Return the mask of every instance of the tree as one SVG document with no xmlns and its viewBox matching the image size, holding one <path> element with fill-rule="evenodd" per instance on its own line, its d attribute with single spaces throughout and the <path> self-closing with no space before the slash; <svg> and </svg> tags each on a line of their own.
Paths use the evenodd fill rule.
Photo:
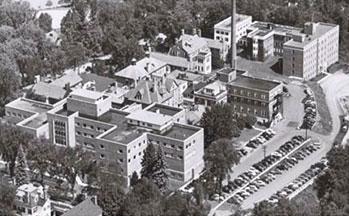
<svg viewBox="0 0 349 216">
<path fill-rule="evenodd" d="M 35 10 L 31 8 L 29 2 L 25 1 L 19 1 L 3 0 L 0 5 L 0 25 L 5 25 L 14 27 L 16 29 L 21 25 L 35 19 Z"/>
<path fill-rule="evenodd" d="M 241 132 L 237 127 L 237 124 L 234 118 L 233 110 L 231 104 L 223 104 L 219 103 L 219 104 L 214 105 L 210 108 L 206 108 L 206 110 L 203 115 L 200 121 L 200 125 L 204 128 L 204 135 L 206 147 L 214 141 L 220 139 L 224 138 L 231 139 L 235 135 L 234 132 L 235 131 Z"/>
<path fill-rule="evenodd" d="M 133 173 L 130 180 L 130 185 L 131 187 L 135 186 L 138 182 L 139 181 L 139 177 L 137 173 L 138 172 L 133 172 Z"/>
<path fill-rule="evenodd" d="M 58 153 L 59 163 L 58 172 L 62 177 L 66 179 L 70 186 L 70 191 L 73 195 L 74 197 L 74 191 L 75 187 L 76 179 L 79 174 L 83 174 L 82 171 L 87 171 L 83 169 L 88 166 L 92 163 L 94 163 L 93 157 L 90 153 L 85 151 L 79 147 L 73 148 L 68 147 L 66 148 L 58 149 L 57 155 Z M 84 173 L 87 174 L 89 173 Z"/>
<path fill-rule="evenodd" d="M 28 160 L 30 160 L 30 166 L 31 170 L 38 174 L 39 179 L 38 177 L 37 181 L 44 187 L 44 177 L 46 173 L 50 171 L 51 167 L 56 165 L 55 164 L 54 157 L 56 157 L 55 152 L 54 146 L 49 143 L 48 140 L 43 137 L 40 138 L 33 141 L 28 149 Z"/>
<path fill-rule="evenodd" d="M 21 145 L 25 148 L 27 147 L 31 139 L 31 136 L 25 133 L 24 133 L 16 127 L 6 124 L 0 124 L 0 152 L 4 161 L 6 161 L 9 169 L 11 179 L 15 176 L 15 164 L 19 149 Z"/>
<path fill-rule="evenodd" d="M 17 186 L 20 186 L 29 182 L 30 178 L 29 177 L 28 170 L 29 170 L 26 158 L 25 153 L 23 149 L 22 145 L 20 145 L 18 151 L 16 164 L 15 173 L 15 182 Z"/>
<path fill-rule="evenodd" d="M 10 59 L 5 53 L 0 53 L 0 116 L 2 116 L 4 112 L 3 107 L 12 99 L 13 99 L 16 94 L 16 93 L 19 88 L 20 80 L 18 76 L 16 74 L 17 66 Z"/>
<path fill-rule="evenodd" d="M 207 149 L 205 153 L 204 158 L 206 165 L 207 170 L 216 178 L 215 183 L 215 191 L 221 194 L 222 184 L 223 180 L 225 179 L 227 175 L 231 172 L 234 165 L 238 164 L 240 159 L 237 152 L 233 146 L 233 144 L 230 140 L 226 139 L 221 139 L 212 143 Z"/>
<path fill-rule="evenodd" d="M 160 191 L 156 185 L 146 178 L 142 178 L 139 182 L 127 195 L 124 201 L 121 214 L 119 215 L 128 216 L 142 216 L 163 215 L 161 206 L 162 196 Z"/>
<path fill-rule="evenodd" d="M 168 188 L 168 176 L 166 172 L 167 166 L 163 153 L 163 149 L 159 145 L 157 153 L 156 162 L 154 166 L 154 173 L 152 174 L 152 178 L 153 182 L 157 185 L 162 193 L 166 192 Z"/>
<path fill-rule="evenodd" d="M 151 142 L 144 151 L 144 155 L 141 164 L 142 164 L 142 168 L 141 173 L 142 178 L 146 178 L 150 180 L 157 185 L 162 192 L 164 192 L 167 190 L 168 178 L 167 174 L 166 173 L 166 165 L 161 147 L 159 147 L 157 151 L 154 146 Z"/>
<path fill-rule="evenodd" d="M 74 67 L 75 69 L 86 60 L 87 56 L 86 55 L 86 50 L 84 46 L 79 42 L 75 42 L 71 43 L 67 43 L 63 44 L 63 49 L 65 53 L 67 61 L 67 65 L 70 66 Z"/>
<path fill-rule="evenodd" d="M 321 211 L 323 215 L 339 215 L 343 214 L 348 213 L 349 205 L 349 193 L 347 187 L 349 184 L 349 175 L 347 171 L 349 168 L 349 147 L 348 145 L 342 146 L 335 147 L 327 154 L 328 162 L 329 169 L 326 170 L 324 174 L 318 177 L 315 182 L 315 187 L 318 192 L 318 197 L 320 201 L 320 205 Z"/>
<path fill-rule="evenodd" d="M 46 33 L 51 31 L 52 29 L 52 18 L 49 14 L 45 13 L 44 13 L 40 14 L 40 15 L 38 19 L 39 25 L 40 28 L 46 32 Z"/>
<path fill-rule="evenodd" d="M 125 197 L 125 192 L 123 189 L 123 181 L 121 178 L 121 173 L 120 168 L 117 163 L 109 163 L 104 165 L 100 164 L 100 168 L 101 172 L 98 176 L 99 178 L 97 194 L 98 202 L 99 206 L 103 209 L 104 216 L 110 216 L 121 215 L 121 210 Z"/>
<path fill-rule="evenodd" d="M 10 185 L 3 183 L 1 183 L 0 186 L 0 215 L 13 216 L 15 216 L 16 215 L 14 211 L 13 211 L 15 203 L 15 199 L 16 193 L 15 188 L 14 188 Z"/>
<path fill-rule="evenodd" d="M 146 178 L 150 179 L 152 175 L 153 171 L 153 168 L 156 162 L 156 151 L 155 146 L 151 143 L 150 143 L 145 150 L 143 158 L 141 162 L 142 167 L 141 174 L 142 178 Z"/>
</svg>

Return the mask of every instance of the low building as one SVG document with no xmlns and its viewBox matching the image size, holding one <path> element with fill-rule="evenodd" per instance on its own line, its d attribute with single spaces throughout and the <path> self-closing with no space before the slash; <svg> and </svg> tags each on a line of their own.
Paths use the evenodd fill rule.
<svg viewBox="0 0 349 216">
<path fill-rule="evenodd" d="M 261 79 L 251 77 L 246 75 L 246 73 L 242 74 L 236 74 L 236 72 L 229 68 L 225 68 L 217 72 L 217 77 L 220 82 L 225 83 L 227 90 L 227 101 L 232 104 L 235 112 L 241 115 L 251 115 L 257 117 L 258 120 L 265 121 L 271 121 L 275 119 L 278 114 L 282 114 L 283 111 L 282 106 L 282 95 L 283 87 L 282 83 Z"/>
<path fill-rule="evenodd" d="M 158 146 L 163 147 L 166 161 L 168 165 L 168 171 L 171 181 L 181 184 L 193 178 L 197 177 L 204 167 L 203 156 L 203 129 L 183 124 L 184 115 L 182 109 L 172 107 L 161 104 L 153 104 L 143 110 L 138 109 L 131 113 L 111 108 L 111 100 L 106 96 L 85 90 L 85 92 L 78 91 L 73 93 L 66 99 L 64 104 L 48 112 L 49 132 L 51 142 L 57 145 L 74 147 L 78 145 L 87 150 L 94 152 L 98 160 L 107 161 L 116 161 L 120 164 L 121 170 L 121 174 L 128 184 L 133 172 L 140 173 L 143 153 L 149 142 L 152 142 Z"/>
<path fill-rule="evenodd" d="M 33 135 L 34 137 L 38 137 L 43 136 L 47 138 L 49 137 L 48 131 L 47 112 L 55 107 L 59 105 L 59 102 L 54 105 L 42 102 L 32 100 L 24 98 L 19 98 L 9 103 L 5 107 L 5 114 L 4 119 L 9 123 L 17 126 L 21 129 L 29 134 Z"/>
<path fill-rule="evenodd" d="M 197 91 L 194 92 L 194 103 L 206 106 L 211 106 L 220 103 L 226 103 L 227 101 L 227 92 L 226 85 L 217 79 L 216 81 L 205 86 Z"/>
<path fill-rule="evenodd" d="M 189 62 L 189 66 L 188 70 L 190 71 L 197 72 L 203 74 L 207 74 L 211 73 L 212 69 L 212 54 L 210 49 L 206 40 L 201 38 L 195 31 L 193 35 L 185 34 L 184 30 L 182 30 L 182 34 L 179 39 L 173 47 L 169 50 L 169 55 L 175 56 L 187 59 Z"/>
<path fill-rule="evenodd" d="M 135 88 L 131 90 L 125 94 L 125 98 L 131 103 L 135 102 L 147 106 L 153 103 L 159 103 L 168 105 L 176 107 L 180 106 L 183 102 L 183 93 L 187 86 L 186 82 L 176 79 L 168 78 L 164 78 L 159 81 L 147 80 L 143 80 L 138 83 Z"/>
<path fill-rule="evenodd" d="M 127 86 L 134 87 L 136 86 L 138 82 L 147 78 L 150 78 L 151 76 L 162 77 L 166 74 L 170 72 L 170 67 L 164 62 L 156 58 L 151 57 L 149 52 L 148 54 L 147 52 L 147 56 L 141 60 L 136 62 L 136 58 L 132 60 L 132 64 L 128 66 L 122 70 L 114 74 L 117 81 L 117 82 Z"/>
<path fill-rule="evenodd" d="M 18 187 L 16 191 L 15 203 L 17 215 L 26 216 L 51 216 L 51 202 L 47 195 L 42 186 L 35 185 L 30 183 L 31 184 L 25 184 Z"/>
</svg>

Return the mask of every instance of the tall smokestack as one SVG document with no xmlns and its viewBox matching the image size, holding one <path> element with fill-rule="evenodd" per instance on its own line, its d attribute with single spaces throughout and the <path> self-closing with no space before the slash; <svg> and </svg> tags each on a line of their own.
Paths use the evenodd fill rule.
<svg viewBox="0 0 349 216">
<path fill-rule="evenodd" d="M 237 55 L 236 42 L 236 0 L 231 0 L 231 36 L 231 47 L 232 51 L 231 68 L 234 70 L 236 70 Z"/>
</svg>

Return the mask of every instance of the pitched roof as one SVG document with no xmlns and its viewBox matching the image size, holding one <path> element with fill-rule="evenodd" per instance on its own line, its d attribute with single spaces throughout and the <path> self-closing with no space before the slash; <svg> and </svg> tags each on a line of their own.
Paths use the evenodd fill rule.
<svg viewBox="0 0 349 216">
<path fill-rule="evenodd" d="M 78 84 L 82 81 L 82 78 L 76 73 L 67 73 L 69 74 L 65 74 L 61 77 L 55 80 L 50 84 L 58 86 L 62 88 L 64 88 L 69 82 L 70 86 L 74 86 Z"/>
<path fill-rule="evenodd" d="M 139 61 L 134 65 L 130 65 L 122 70 L 118 72 L 115 73 L 115 76 L 122 77 L 130 79 L 137 80 L 147 77 L 150 74 L 167 65 L 167 63 L 162 61 L 157 58 L 150 56 L 151 57 L 146 57 Z"/>
<path fill-rule="evenodd" d="M 206 40 L 202 38 L 197 35 L 182 34 L 179 40 L 181 43 L 182 48 L 188 53 L 192 53 L 204 48 L 208 45 L 207 44 Z"/>
<path fill-rule="evenodd" d="M 107 77 L 96 75 L 98 74 L 88 73 L 84 73 L 86 74 L 81 74 L 82 81 L 83 83 L 92 82 L 94 81 L 95 82 L 95 86 L 96 90 L 97 91 L 101 92 L 107 90 L 110 86 L 111 85 L 115 83 L 116 82 L 112 79 Z"/>
<path fill-rule="evenodd" d="M 115 73 L 115 76 L 120 77 L 131 79 L 136 81 L 137 80 L 147 77 L 148 75 L 147 71 L 143 68 L 141 68 L 136 65 L 130 65 L 120 71 Z"/>
<path fill-rule="evenodd" d="M 52 84 L 50 84 L 43 82 L 39 82 L 32 87 L 32 90 L 35 94 L 51 98 L 56 99 L 60 99 L 64 98 L 65 94 L 66 94 L 66 90 L 59 86 L 57 86 L 51 83 Z"/>
<path fill-rule="evenodd" d="M 85 200 L 70 210 L 63 214 L 63 216 L 101 216 L 103 212 L 101 208 L 97 205 L 93 203 L 90 199 L 85 199 Z"/>
<path fill-rule="evenodd" d="M 153 81 L 145 80 L 141 80 L 135 88 L 126 93 L 125 97 L 132 101 L 139 102 L 144 104 L 161 103 L 166 100 L 170 98 L 172 94 L 170 91 L 172 87 L 176 83 L 172 81 L 165 81 L 165 84 L 161 85 L 156 85 Z"/>
<path fill-rule="evenodd" d="M 189 62 L 186 58 L 175 56 L 173 56 L 166 54 L 155 52 L 153 52 L 149 55 L 152 57 L 160 60 L 167 63 L 169 65 L 182 68 L 189 68 Z"/>
</svg>

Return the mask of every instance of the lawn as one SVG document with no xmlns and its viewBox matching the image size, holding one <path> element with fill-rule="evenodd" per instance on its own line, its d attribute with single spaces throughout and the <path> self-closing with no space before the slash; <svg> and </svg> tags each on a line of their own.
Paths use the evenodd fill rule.
<svg viewBox="0 0 349 216">
<path fill-rule="evenodd" d="M 311 82 L 311 81 L 306 84 L 310 87 L 314 94 L 317 105 L 317 110 L 320 117 L 320 118 L 319 122 L 317 122 L 313 129 L 316 132 L 326 135 L 330 134 L 333 129 L 332 125 L 333 123 L 329 109 L 326 100 L 326 95 L 325 95 L 323 90 L 320 85 L 316 82 Z"/>
<path fill-rule="evenodd" d="M 240 146 L 244 144 L 254 137 L 258 135 L 258 134 L 262 132 L 261 131 L 254 129 L 243 129 L 245 130 L 241 131 L 241 135 L 239 137 L 235 138 L 232 139 L 234 143 L 238 144 L 238 146 Z"/>
</svg>

